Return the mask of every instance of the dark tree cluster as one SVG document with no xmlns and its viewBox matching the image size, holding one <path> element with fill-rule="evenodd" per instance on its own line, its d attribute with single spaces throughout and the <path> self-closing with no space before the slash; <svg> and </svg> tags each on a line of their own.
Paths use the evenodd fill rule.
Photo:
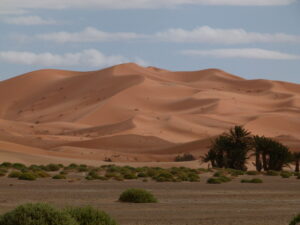
<svg viewBox="0 0 300 225">
<path fill-rule="evenodd" d="M 214 139 L 207 154 L 203 157 L 203 161 L 211 163 L 212 167 L 223 168 L 229 168 L 239 170 L 247 170 L 246 164 L 249 158 L 254 155 L 255 157 L 255 166 L 257 171 L 268 171 L 270 170 L 279 171 L 289 164 L 295 161 L 295 171 L 299 172 L 300 153 L 291 153 L 288 147 L 273 139 L 262 136 L 252 136 L 250 132 L 241 126 L 235 126 L 229 130 L 229 132 L 223 134 Z"/>
</svg>

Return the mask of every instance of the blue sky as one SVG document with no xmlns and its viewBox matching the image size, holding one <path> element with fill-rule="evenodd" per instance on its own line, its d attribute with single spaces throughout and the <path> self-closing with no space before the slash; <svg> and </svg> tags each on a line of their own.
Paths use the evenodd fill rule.
<svg viewBox="0 0 300 225">
<path fill-rule="evenodd" d="M 0 5 L 0 79 L 4 79 L 30 71 L 45 68 L 53 68 L 73 70 L 94 70 L 120 63 L 133 61 L 146 66 L 154 66 L 172 70 L 196 70 L 210 68 L 219 68 L 231 73 L 250 79 L 262 78 L 276 80 L 282 80 L 300 83 L 300 0 L 126 0 L 72 0 L 1 0 Z"/>
</svg>

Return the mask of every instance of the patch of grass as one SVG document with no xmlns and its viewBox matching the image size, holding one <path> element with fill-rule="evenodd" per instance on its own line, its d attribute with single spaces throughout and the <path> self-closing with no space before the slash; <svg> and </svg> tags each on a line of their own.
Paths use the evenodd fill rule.
<svg viewBox="0 0 300 225">
<path fill-rule="evenodd" d="M 156 203 L 157 201 L 157 200 L 153 195 L 153 194 L 146 190 L 142 189 L 135 189 L 131 188 L 133 189 L 128 189 L 121 194 L 119 200 L 119 201 L 123 202 L 138 203 Z"/>
<path fill-rule="evenodd" d="M 270 171 L 266 171 L 265 174 L 265 175 L 270 176 L 278 176 L 281 174 L 277 171 L 269 170 Z"/>
<path fill-rule="evenodd" d="M 35 175 L 33 172 L 24 172 L 23 174 L 22 172 L 18 178 L 20 180 L 27 180 L 32 181 L 37 179 L 36 173 Z"/>
<path fill-rule="evenodd" d="M 61 174 L 57 174 L 57 175 L 52 176 L 52 179 L 66 179 L 66 176 Z"/>
<path fill-rule="evenodd" d="M 263 181 L 262 180 L 258 178 L 253 178 L 255 179 L 243 179 L 242 178 L 241 183 L 263 183 Z"/>
<path fill-rule="evenodd" d="M 22 205 L 11 211 L 5 214 L 0 217 L 0 225 L 78 225 L 75 219 L 73 219 L 69 213 L 58 210 L 51 206 L 47 204 L 41 203 L 37 203 L 35 204 L 28 204 Z"/>
<path fill-rule="evenodd" d="M 9 173 L 8 177 L 11 178 L 19 178 L 22 173 L 19 171 L 13 171 Z"/>
<path fill-rule="evenodd" d="M 174 161 L 177 162 L 189 161 L 193 161 L 197 159 L 191 154 L 189 153 L 184 153 L 183 155 L 179 155 L 175 157 Z"/>
<path fill-rule="evenodd" d="M 23 164 L 21 163 L 14 163 L 13 165 L 12 163 L 12 168 L 19 170 L 23 170 L 28 168 Z"/>
<path fill-rule="evenodd" d="M 37 171 L 33 173 L 39 178 L 46 178 L 51 176 L 47 173 L 48 172 L 43 171 Z"/>
<path fill-rule="evenodd" d="M 74 207 L 66 208 L 64 211 L 69 214 L 76 220 L 79 225 L 117 225 L 116 221 L 106 213 L 102 211 L 100 211 L 89 206 L 85 206 L 87 207 Z"/>
<path fill-rule="evenodd" d="M 294 173 L 286 171 L 282 171 L 280 174 L 281 177 L 284 178 L 289 178 L 294 175 L 292 174 Z"/>
<path fill-rule="evenodd" d="M 213 178 L 209 178 L 207 181 L 208 184 L 221 184 L 222 182 L 219 178 L 215 177 L 211 177 Z"/>
<path fill-rule="evenodd" d="M 289 225 L 299 225 L 300 221 L 300 213 L 299 215 L 295 216 L 291 222 L 290 221 Z"/>
<path fill-rule="evenodd" d="M 258 175 L 261 173 L 257 171 L 247 171 L 246 174 L 249 175 Z"/>
<path fill-rule="evenodd" d="M 45 170 L 47 171 L 56 172 L 54 171 L 59 171 L 61 169 L 60 165 L 56 164 L 50 164 L 46 165 L 46 166 Z"/>
</svg>

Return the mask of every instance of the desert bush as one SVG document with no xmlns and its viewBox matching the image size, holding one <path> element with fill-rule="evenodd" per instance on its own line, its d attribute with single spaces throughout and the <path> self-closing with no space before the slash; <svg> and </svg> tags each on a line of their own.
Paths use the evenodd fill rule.
<svg viewBox="0 0 300 225">
<path fill-rule="evenodd" d="M 174 161 L 176 162 L 189 161 L 193 161 L 197 159 L 191 154 L 189 153 L 184 153 L 183 155 L 179 155 L 175 157 Z"/>
<path fill-rule="evenodd" d="M 11 211 L 5 214 L 0 217 L 0 225 L 78 225 L 78 223 L 73 219 L 69 213 L 58 210 L 47 204 L 41 203 L 34 204 L 28 204 L 22 205 Z"/>
<path fill-rule="evenodd" d="M 291 225 L 299 225 L 300 221 L 300 213 L 299 215 L 294 217 L 293 220 L 288 224 Z"/>
<path fill-rule="evenodd" d="M 278 171 L 268 170 L 270 171 L 266 171 L 265 174 L 265 175 L 270 176 L 279 176 L 280 175 Z"/>
<path fill-rule="evenodd" d="M 112 218 L 106 213 L 102 211 L 100 211 L 89 206 L 85 206 L 87 207 L 74 207 L 66 208 L 64 211 L 71 215 L 77 222 L 80 225 L 117 225 L 116 221 Z"/>
<path fill-rule="evenodd" d="M 20 180 L 32 180 L 30 181 L 35 180 L 37 179 L 36 173 L 35 175 L 33 172 L 24 172 L 26 173 L 21 173 L 19 177 L 17 178 Z"/>
<path fill-rule="evenodd" d="M 222 182 L 219 178 L 215 177 L 211 177 L 213 178 L 209 178 L 207 181 L 208 184 L 221 184 Z"/>
<path fill-rule="evenodd" d="M 0 166 L 3 167 L 7 168 L 11 168 L 12 167 L 12 163 L 8 162 L 3 162 Z"/>
<path fill-rule="evenodd" d="M 153 177 L 154 180 L 160 182 L 169 182 L 174 181 L 174 177 L 173 176 L 170 172 L 166 171 L 162 171 L 162 172 L 157 175 L 158 176 Z"/>
<path fill-rule="evenodd" d="M 37 177 L 41 178 L 45 178 L 50 177 L 50 175 L 44 171 L 38 171 L 34 172 Z"/>
<path fill-rule="evenodd" d="M 66 176 L 61 174 L 57 174 L 53 176 L 52 179 L 66 179 Z"/>
<path fill-rule="evenodd" d="M 294 175 L 292 174 L 294 173 L 286 171 L 282 171 L 280 174 L 281 177 L 284 178 L 289 178 Z"/>
<path fill-rule="evenodd" d="M 13 165 L 12 163 L 12 168 L 19 170 L 23 170 L 28 168 L 23 164 L 21 163 L 14 163 Z"/>
<path fill-rule="evenodd" d="M 128 189 L 121 194 L 119 198 L 119 201 L 123 202 L 140 203 L 153 203 L 157 202 L 157 200 L 153 195 L 153 194 L 146 190 L 142 189 L 135 189 L 131 188 L 133 189 Z"/>
<path fill-rule="evenodd" d="M 245 173 L 245 171 L 232 169 L 227 169 L 227 172 L 232 176 L 236 177 L 242 175 L 246 174 Z"/>
<path fill-rule="evenodd" d="M 4 168 L 0 168 L 0 177 L 3 176 L 5 176 L 7 174 L 8 170 Z"/>
<path fill-rule="evenodd" d="M 258 175 L 261 173 L 257 171 L 247 171 L 246 174 L 249 175 Z"/>
<path fill-rule="evenodd" d="M 241 183 L 263 183 L 263 181 L 262 180 L 258 178 L 253 178 L 255 179 L 243 179 L 242 178 Z"/>
<path fill-rule="evenodd" d="M 59 171 L 60 170 L 60 166 L 57 164 L 50 164 L 46 165 L 46 171 L 50 171 L 54 172 L 55 171 Z"/>
<path fill-rule="evenodd" d="M 19 177 L 22 173 L 19 171 L 13 171 L 9 173 L 8 177 L 11 178 L 19 178 Z"/>
<path fill-rule="evenodd" d="M 226 183 L 226 182 L 230 182 L 232 179 L 226 176 L 221 176 L 217 178 L 221 180 L 221 182 Z"/>
</svg>

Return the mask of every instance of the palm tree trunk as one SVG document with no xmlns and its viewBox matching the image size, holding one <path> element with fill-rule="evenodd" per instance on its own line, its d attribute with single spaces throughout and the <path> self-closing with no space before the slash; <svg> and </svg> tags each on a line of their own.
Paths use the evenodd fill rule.
<svg viewBox="0 0 300 225">
<path fill-rule="evenodd" d="M 257 154 L 256 152 L 256 164 L 255 162 L 256 170 L 259 172 L 261 172 L 262 168 L 262 164 L 261 159 L 259 151 Z"/>
<path fill-rule="evenodd" d="M 266 153 L 263 153 L 262 155 L 263 167 L 264 171 L 268 171 L 268 167 L 267 162 Z"/>
<path fill-rule="evenodd" d="M 295 172 L 299 172 L 299 165 L 300 167 L 299 163 L 300 165 L 300 160 L 298 160 L 300 159 L 296 160 Z"/>
</svg>

